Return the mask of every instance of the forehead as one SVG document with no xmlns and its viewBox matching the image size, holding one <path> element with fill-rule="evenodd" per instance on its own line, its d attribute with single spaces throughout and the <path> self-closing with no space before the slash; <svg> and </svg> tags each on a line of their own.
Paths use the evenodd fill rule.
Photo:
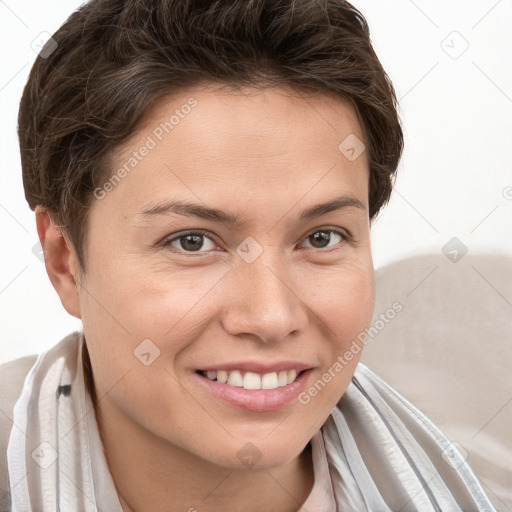
<svg viewBox="0 0 512 512">
<path fill-rule="evenodd" d="M 363 130 L 351 101 L 333 92 L 305 92 L 290 87 L 257 89 L 248 87 L 236 89 L 230 87 L 210 84 L 202 87 L 189 88 L 178 93 L 161 97 L 150 106 L 140 121 L 132 137 L 118 148 L 114 155 L 117 160 L 126 158 L 148 135 L 154 139 L 157 145 L 181 149 L 180 144 L 185 143 L 189 151 L 189 158 L 194 158 L 197 150 L 209 151 L 213 142 L 219 150 L 215 152 L 217 156 L 247 158 L 252 157 L 271 157 L 276 151 L 281 154 L 294 149 L 300 154 L 300 149 L 314 148 L 323 139 L 322 150 L 326 144 L 341 143 L 348 135 L 355 135 L 363 142 Z M 222 153 L 220 145 L 228 146 L 229 152 Z M 281 143 L 286 139 L 286 147 Z"/>
<path fill-rule="evenodd" d="M 309 94 L 289 89 L 217 89 L 211 88 L 191 89 L 158 99 L 145 114 L 133 136 L 116 151 L 111 163 L 113 170 L 125 168 L 122 181 L 107 195 L 108 202 L 115 202 L 127 214 L 134 215 L 150 202 L 154 204 L 166 199 L 187 199 L 210 204 L 216 202 L 237 204 L 241 209 L 247 201 L 272 203 L 277 199 L 284 203 L 287 197 L 296 202 L 308 190 L 312 199 L 325 199 L 327 193 L 333 189 L 332 196 L 349 191 L 367 205 L 368 163 L 365 150 L 355 159 L 348 158 L 343 151 L 344 141 L 357 140 L 363 148 L 364 135 L 354 108 L 348 100 L 334 94 Z"/>
<path fill-rule="evenodd" d="M 148 109 L 140 123 L 140 127 L 150 127 L 152 122 L 170 120 L 169 115 L 181 110 L 189 110 L 185 105 L 193 100 L 196 104 L 190 111 L 191 116 L 180 114 L 179 124 L 186 117 L 190 117 L 187 125 L 200 135 L 203 127 L 208 130 L 210 136 L 217 134 L 228 135 L 232 138 L 239 134 L 241 138 L 248 133 L 262 136 L 288 133 L 297 136 L 302 134 L 311 136 L 315 129 L 329 129 L 338 132 L 338 136 L 342 136 L 347 129 L 363 138 L 362 131 L 354 108 L 350 100 L 332 92 L 304 92 L 290 87 L 270 88 L 253 88 L 247 87 L 234 89 L 226 85 L 222 86 L 207 85 L 202 88 L 192 88 L 175 95 L 161 97 Z M 212 124 L 216 127 L 211 133 Z"/>
</svg>

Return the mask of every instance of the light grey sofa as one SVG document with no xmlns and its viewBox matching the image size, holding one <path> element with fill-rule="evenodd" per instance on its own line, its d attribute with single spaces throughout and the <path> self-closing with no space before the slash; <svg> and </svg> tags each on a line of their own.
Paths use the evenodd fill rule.
<svg viewBox="0 0 512 512">
<path fill-rule="evenodd" d="M 376 270 L 376 304 L 371 329 L 361 361 L 429 417 L 459 449 L 467 453 L 467 459 L 489 497 L 499 511 L 512 511 L 512 258 L 502 255 L 467 254 L 455 263 L 443 254 L 423 255 L 409 258 Z M 390 320 L 389 308 L 398 300 L 403 309 Z M 386 319 L 376 323 L 388 311 Z"/>
</svg>

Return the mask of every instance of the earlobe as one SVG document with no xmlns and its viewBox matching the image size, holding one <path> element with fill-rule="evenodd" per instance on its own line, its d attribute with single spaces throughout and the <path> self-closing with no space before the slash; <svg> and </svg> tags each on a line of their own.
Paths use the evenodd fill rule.
<svg viewBox="0 0 512 512">
<path fill-rule="evenodd" d="M 66 236 L 65 232 L 53 223 L 47 210 L 41 206 L 37 206 L 35 210 L 36 218 L 37 231 L 44 254 L 45 264 L 48 275 L 52 284 L 59 296 L 62 304 L 68 313 L 77 318 L 81 318 L 80 305 L 80 300 L 77 288 L 77 284 L 79 284 L 78 265 L 75 249 L 72 244 Z"/>
</svg>

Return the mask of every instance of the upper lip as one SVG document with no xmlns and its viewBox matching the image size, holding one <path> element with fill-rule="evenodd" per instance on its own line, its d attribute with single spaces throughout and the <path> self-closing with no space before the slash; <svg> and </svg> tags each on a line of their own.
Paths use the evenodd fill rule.
<svg viewBox="0 0 512 512">
<path fill-rule="evenodd" d="M 247 361 L 231 362 L 205 366 L 197 369 L 201 371 L 228 371 L 239 370 L 247 372 L 252 372 L 262 374 L 292 370 L 294 369 L 300 371 L 312 368 L 311 364 L 296 361 L 286 360 L 288 361 L 269 362 Z"/>
</svg>

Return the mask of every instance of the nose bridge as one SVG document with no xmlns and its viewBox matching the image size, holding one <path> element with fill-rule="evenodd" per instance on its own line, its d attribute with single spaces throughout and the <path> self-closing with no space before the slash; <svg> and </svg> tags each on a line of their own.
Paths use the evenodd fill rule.
<svg viewBox="0 0 512 512">
<path fill-rule="evenodd" d="M 250 285 L 247 290 L 250 294 L 254 293 L 257 297 L 261 297 L 268 300 L 275 299 L 281 301 L 287 301 L 290 293 L 290 280 L 289 273 L 281 271 L 283 266 L 273 254 L 267 248 L 266 256 L 262 254 L 257 260 L 250 264 L 247 264 L 245 269 L 240 272 L 247 274 L 245 277 Z"/>
<path fill-rule="evenodd" d="M 236 301 L 231 304 L 232 309 L 230 317 L 232 321 L 228 327 L 232 334 L 249 333 L 255 335 L 268 342 L 282 339 L 295 330 L 300 330 L 304 327 L 306 318 L 301 303 L 295 293 L 291 273 L 287 271 L 278 249 L 267 246 L 253 262 L 241 261 L 235 270 L 237 287 Z"/>
</svg>

